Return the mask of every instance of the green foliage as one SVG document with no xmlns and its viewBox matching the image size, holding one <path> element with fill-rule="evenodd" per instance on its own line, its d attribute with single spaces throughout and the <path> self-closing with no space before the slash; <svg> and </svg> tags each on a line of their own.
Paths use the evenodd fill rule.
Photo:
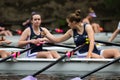
<svg viewBox="0 0 120 80">
<path fill-rule="evenodd" d="M 31 12 L 34 11 L 38 12 L 42 15 L 43 21 L 49 19 L 56 19 L 56 21 L 57 22 L 53 23 L 59 26 L 63 26 L 65 25 L 66 27 L 66 23 L 65 19 L 68 14 L 73 12 L 77 9 L 81 9 L 85 14 L 87 14 L 88 8 L 91 7 L 94 9 L 98 17 L 102 18 L 106 17 L 105 18 L 113 17 L 111 18 L 118 17 L 120 18 L 120 0 L 0 0 L 0 12 L 1 16 L 0 17 L 3 21 L 3 22 L 12 21 L 21 21 L 25 20 L 25 19 L 30 17 Z"/>
<path fill-rule="evenodd" d="M 106 6 L 103 8 L 111 14 L 110 16 L 114 16 L 112 15 L 117 16 L 118 16 L 120 12 L 120 0 L 104 0 L 104 5 Z"/>
</svg>

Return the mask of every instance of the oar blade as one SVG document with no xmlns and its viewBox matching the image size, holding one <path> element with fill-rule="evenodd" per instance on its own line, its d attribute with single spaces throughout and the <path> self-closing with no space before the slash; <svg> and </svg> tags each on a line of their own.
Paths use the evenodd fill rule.
<svg viewBox="0 0 120 80">
<path fill-rule="evenodd" d="M 83 80 L 79 77 L 74 77 L 76 78 L 69 79 L 72 80 Z"/>
<path fill-rule="evenodd" d="M 32 76 L 28 76 L 22 79 L 20 80 L 36 80 L 38 79 Z"/>
</svg>

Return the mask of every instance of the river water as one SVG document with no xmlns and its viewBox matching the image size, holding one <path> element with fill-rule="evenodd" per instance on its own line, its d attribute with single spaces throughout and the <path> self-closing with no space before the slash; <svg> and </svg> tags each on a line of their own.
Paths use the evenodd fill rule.
<svg viewBox="0 0 120 80">
<path fill-rule="evenodd" d="M 72 79 L 76 77 L 82 76 L 88 72 L 84 73 L 82 73 L 82 72 L 78 74 L 72 74 L 72 71 L 71 74 L 67 75 L 69 74 L 49 74 L 51 73 L 47 74 L 40 74 L 36 76 L 38 80 L 68 80 Z M 120 73 L 97 73 L 97 72 L 93 74 L 84 78 L 83 80 L 120 80 Z M 20 75 L 6 74 L 0 74 L 0 80 L 19 80 L 27 76 L 29 75 Z"/>
</svg>

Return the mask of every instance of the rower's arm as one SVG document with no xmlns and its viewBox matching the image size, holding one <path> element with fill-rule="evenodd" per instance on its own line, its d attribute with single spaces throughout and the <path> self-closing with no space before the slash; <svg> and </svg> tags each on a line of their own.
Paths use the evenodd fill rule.
<svg viewBox="0 0 120 80">
<path fill-rule="evenodd" d="M 21 36 L 18 42 L 18 46 L 21 47 L 22 47 L 30 43 L 30 40 L 27 40 L 27 39 L 29 35 L 30 31 L 27 27 L 27 29 L 25 29 L 21 35 Z"/>
<path fill-rule="evenodd" d="M 52 42 L 57 43 L 59 43 L 67 40 L 71 37 L 71 33 L 72 33 L 71 29 L 66 32 L 66 33 L 59 37 L 56 37 L 50 33 L 47 29 L 45 29 L 46 37 L 47 38 Z"/>
<path fill-rule="evenodd" d="M 118 29 L 116 29 L 113 33 L 111 37 L 110 37 L 108 41 L 111 42 L 113 41 L 119 32 L 120 30 Z"/>
</svg>

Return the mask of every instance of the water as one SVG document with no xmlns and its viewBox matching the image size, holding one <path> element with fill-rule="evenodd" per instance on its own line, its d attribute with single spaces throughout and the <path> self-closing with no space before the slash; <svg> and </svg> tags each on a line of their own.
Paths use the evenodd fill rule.
<svg viewBox="0 0 120 80">
<path fill-rule="evenodd" d="M 40 74 L 36 76 L 38 80 L 69 80 L 73 78 L 77 77 L 81 75 L 82 76 L 87 73 L 74 74 L 70 73 L 72 74 Z M 83 79 L 84 80 L 120 80 L 120 73 L 95 73 Z M 27 76 L 29 75 L 20 75 L 6 74 L 0 74 L 0 80 L 19 80 Z"/>
</svg>

